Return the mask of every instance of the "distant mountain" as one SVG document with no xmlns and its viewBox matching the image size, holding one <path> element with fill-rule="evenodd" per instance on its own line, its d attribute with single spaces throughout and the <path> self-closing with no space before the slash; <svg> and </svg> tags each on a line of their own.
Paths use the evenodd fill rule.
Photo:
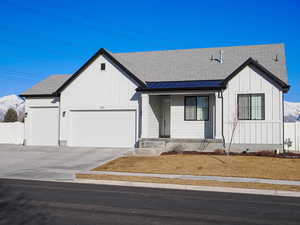
<svg viewBox="0 0 300 225">
<path fill-rule="evenodd" d="M 19 97 L 15 95 L 10 95 L 8 96 L 0 97 L 0 121 L 3 121 L 5 115 L 8 109 L 11 108 L 17 111 L 20 120 L 21 119 L 24 117 L 25 107 L 24 100 Z"/>
<path fill-rule="evenodd" d="M 285 101 L 285 107 L 284 112 L 285 116 L 284 117 L 286 122 L 293 122 L 297 120 L 299 118 L 300 114 L 300 103 L 294 102 L 289 102 Z"/>
<path fill-rule="evenodd" d="M 8 95 L 10 96 L 5 96 L 0 98 L 0 121 L 2 121 L 6 112 L 9 108 L 13 108 L 14 109 L 18 112 L 19 118 L 23 118 L 25 111 L 25 105 L 23 99 L 15 95 Z M 294 102 L 289 102 L 285 101 L 285 121 L 288 122 L 295 122 L 300 115 L 300 103 Z"/>
</svg>

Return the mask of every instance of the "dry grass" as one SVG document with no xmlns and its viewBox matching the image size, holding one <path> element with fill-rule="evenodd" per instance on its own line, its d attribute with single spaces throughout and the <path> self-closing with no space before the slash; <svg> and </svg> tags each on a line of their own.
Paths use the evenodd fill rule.
<svg viewBox="0 0 300 225">
<path fill-rule="evenodd" d="M 97 171 L 106 171 L 129 172 L 154 173 L 169 174 L 178 174 L 201 175 L 223 176 L 242 177 L 264 178 L 269 179 L 300 180 L 300 159 L 294 159 L 248 156 L 229 156 L 207 155 L 162 155 L 164 156 L 148 157 L 122 157 L 92 170 Z"/>
<path fill-rule="evenodd" d="M 137 182 L 145 182 L 158 183 L 179 184 L 190 185 L 203 186 L 207 186 L 230 187 L 241 188 L 256 189 L 275 190 L 296 191 L 300 191 L 300 186 L 282 185 L 267 184 L 257 183 L 244 183 L 230 182 L 208 181 L 183 180 L 181 179 L 169 179 L 149 177 L 126 176 L 104 175 L 79 174 L 76 174 L 76 178 L 83 179 L 106 180 L 128 181 Z"/>
</svg>

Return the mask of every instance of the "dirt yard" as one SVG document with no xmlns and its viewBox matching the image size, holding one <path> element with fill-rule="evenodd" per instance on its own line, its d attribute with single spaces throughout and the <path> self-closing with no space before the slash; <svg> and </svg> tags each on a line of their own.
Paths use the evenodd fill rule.
<svg viewBox="0 0 300 225">
<path fill-rule="evenodd" d="M 164 156 L 150 157 L 123 157 L 110 162 L 94 169 L 94 171 L 106 171 L 129 172 L 154 173 L 169 174 L 178 174 L 201 175 L 223 176 L 244 177 L 290 180 L 300 180 L 300 159 L 291 159 L 267 157 L 243 156 L 229 156 L 207 155 L 162 155 Z"/>
</svg>

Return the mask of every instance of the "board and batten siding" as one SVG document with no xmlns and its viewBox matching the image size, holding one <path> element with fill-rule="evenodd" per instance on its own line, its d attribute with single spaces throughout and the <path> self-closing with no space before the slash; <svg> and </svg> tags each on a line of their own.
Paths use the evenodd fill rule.
<svg viewBox="0 0 300 225">
<path fill-rule="evenodd" d="M 234 134 L 232 143 L 237 144 L 282 144 L 282 92 L 278 86 L 264 75 L 255 69 L 247 66 L 238 74 L 230 80 L 226 88 L 223 93 L 224 103 L 224 134 L 226 143 L 229 143 L 232 133 L 232 131 L 235 121 L 237 121 L 237 127 Z M 237 120 L 237 94 L 255 94 L 257 93 L 263 93 L 265 96 L 265 120 Z"/>
<path fill-rule="evenodd" d="M 125 73 L 107 58 L 103 56 L 100 56 L 92 63 L 74 80 L 61 92 L 61 112 L 66 112 L 64 117 L 60 114 L 61 124 L 60 140 L 64 141 L 68 139 L 69 115 L 71 110 L 136 110 L 136 115 L 139 115 L 139 107 L 140 95 L 135 90 L 137 86 Z M 105 71 L 101 70 L 101 63 L 105 63 Z M 136 131 L 138 134 L 138 119 L 136 119 Z M 110 124 L 116 128 L 118 130 L 118 124 Z"/>
<path fill-rule="evenodd" d="M 209 121 L 184 121 L 184 114 L 185 106 L 184 108 L 185 95 L 172 95 L 171 98 L 171 121 L 170 125 L 171 129 L 171 138 L 198 138 L 202 139 L 207 137 L 208 139 L 213 138 L 213 118 L 214 116 L 213 111 L 214 99 L 214 95 L 206 95 L 209 96 Z M 203 96 L 206 94 L 197 94 L 194 96 Z"/>
</svg>

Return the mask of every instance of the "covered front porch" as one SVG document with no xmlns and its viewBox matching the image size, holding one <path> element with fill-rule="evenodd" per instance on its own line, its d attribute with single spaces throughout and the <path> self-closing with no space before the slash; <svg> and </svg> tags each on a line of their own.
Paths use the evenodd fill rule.
<svg viewBox="0 0 300 225">
<path fill-rule="evenodd" d="M 169 140 L 191 141 L 202 142 L 203 140 L 210 141 L 215 141 L 219 142 L 222 138 L 222 95 L 220 91 L 196 91 L 176 92 L 156 92 L 142 93 L 141 103 L 141 140 Z"/>
</svg>

